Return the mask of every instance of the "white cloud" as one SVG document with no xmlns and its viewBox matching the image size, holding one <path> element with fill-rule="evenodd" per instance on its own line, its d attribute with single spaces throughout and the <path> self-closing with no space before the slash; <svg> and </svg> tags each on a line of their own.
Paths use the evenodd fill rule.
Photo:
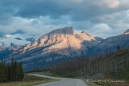
<svg viewBox="0 0 129 86">
<path fill-rule="evenodd" d="M 84 2 L 83 1 L 83 0 L 70 0 L 76 3 Z"/>
<path fill-rule="evenodd" d="M 15 38 L 17 36 L 14 35 L 6 34 L 5 37 L 10 38 Z"/>
<path fill-rule="evenodd" d="M 119 0 L 96 0 L 92 1 L 92 0 L 91 1 L 90 0 L 91 6 L 92 4 L 98 7 L 102 7 L 102 9 L 113 8 L 114 8 L 118 7 L 120 3 Z"/>
<path fill-rule="evenodd" d="M 106 24 L 102 23 L 94 25 L 91 27 L 92 28 L 88 30 L 89 33 L 99 37 L 105 38 L 112 34 L 112 28 Z"/>
<path fill-rule="evenodd" d="M 119 0 L 106 0 L 107 5 L 109 8 L 113 8 L 118 7 L 120 3 Z"/>
</svg>

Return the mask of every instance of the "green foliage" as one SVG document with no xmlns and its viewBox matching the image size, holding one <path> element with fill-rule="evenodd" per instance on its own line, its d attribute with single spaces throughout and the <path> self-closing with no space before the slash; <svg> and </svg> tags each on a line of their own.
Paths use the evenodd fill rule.
<svg viewBox="0 0 129 86">
<path fill-rule="evenodd" d="M 110 73 L 115 77 L 118 79 L 129 79 L 129 48 L 124 49 L 120 49 L 120 46 L 117 46 L 117 51 L 113 52 L 109 51 L 106 51 L 111 53 L 102 54 L 102 55 L 91 58 L 87 57 L 88 56 L 77 58 L 78 59 L 67 60 L 61 63 L 57 63 L 51 68 L 51 72 L 55 74 L 55 75 L 68 76 L 73 77 L 74 74 L 74 77 L 78 77 L 81 76 L 79 77 L 83 76 L 86 77 L 92 74 L 103 73 Z"/>
<path fill-rule="evenodd" d="M 11 64 L 5 64 L 5 61 L 1 61 L 0 64 L 0 82 L 4 82 L 13 81 L 22 81 L 24 77 L 23 69 L 22 68 L 22 63 L 19 63 L 19 64 L 15 61 L 12 59 Z"/>
<path fill-rule="evenodd" d="M 59 77 L 63 77 L 72 78 L 76 77 L 77 73 L 75 72 L 62 71 L 50 71 L 52 72 L 52 76 Z"/>
</svg>

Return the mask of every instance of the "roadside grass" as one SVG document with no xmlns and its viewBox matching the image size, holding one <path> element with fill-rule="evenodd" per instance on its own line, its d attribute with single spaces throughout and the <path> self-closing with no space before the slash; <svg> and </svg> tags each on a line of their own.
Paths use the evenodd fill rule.
<svg viewBox="0 0 129 86">
<path fill-rule="evenodd" d="M 69 73 L 64 72 L 60 72 L 56 73 L 57 72 L 52 72 L 52 76 L 57 77 L 59 77 L 70 78 L 74 78 L 76 74 L 75 73 L 71 73 L 67 72 Z"/>
<path fill-rule="evenodd" d="M 113 83 L 111 82 L 112 83 L 106 82 L 107 83 L 103 82 L 85 82 L 90 86 L 129 86 L 129 80 L 125 80 L 125 82 L 120 83 L 119 81 L 118 83 L 114 82 Z M 116 77 L 111 74 L 107 74 L 109 73 L 105 74 L 106 75 L 102 78 L 94 79 L 92 80 L 110 80 L 117 81 L 115 80 L 120 80 L 122 79 L 117 79 Z M 124 79 L 123 78 L 123 80 L 124 80 Z"/>
<path fill-rule="evenodd" d="M 73 72 L 68 72 L 60 71 L 62 72 L 56 71 L 51 71 L 51 75 L 55 77 L 59 77 L 70 78 L 76 78 L 80 76 L 81 76 L 80 71 L 81 70 L 78 70 Z"/>
<path fill-rule="evenodd" d="M 39 77 L 31 75 L 25 74 L 24 77 L 24 81 L 8 82 L 6 83 L 0 83 L 0 86 L 31 86 L 44 83 L 58 81 L 56 80 L 45 78 Z"/>
<path fill-rule="evenodd" d="M 112 84 L 107 83 L 103 84 L 101 84 L 89 82 L 88 83 L 87 82 L 88 86 L 129 86 L 129 84 L 119 84 L 121 83 L 114 84 L 116 83 Z"/>
<path fill-rule="evenodd" d="M 95 83 L 89 82 L 85 82 L 89 85 L 87 86 L 101 86 Z"/>
</svg>

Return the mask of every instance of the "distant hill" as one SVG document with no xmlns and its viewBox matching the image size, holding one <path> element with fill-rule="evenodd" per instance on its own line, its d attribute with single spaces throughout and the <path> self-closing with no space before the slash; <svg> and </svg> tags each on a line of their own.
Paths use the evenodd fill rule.
<svg viewBox="0 0 129 86">
<path fill-rule="evenodd" d="M 90 55 L 93 56 L 97 56 L 98 55 L 107 53 L 116 51 L 117 50 L 117 46 L 119 46 L 122 50 L 124 48 L 128 48 L 129 46 L 129 30 L 127 30 L 122 34 L 120 35 L 107 38 L 105 40 L 101 40 L 103 41 L 99 43 L 93 50 Z"/>
</svg>

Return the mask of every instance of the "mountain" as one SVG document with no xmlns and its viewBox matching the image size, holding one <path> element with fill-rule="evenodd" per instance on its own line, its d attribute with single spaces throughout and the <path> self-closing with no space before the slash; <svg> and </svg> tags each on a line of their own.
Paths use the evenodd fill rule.
<svg viewBox="0 0 129 86">
<path fill-rule="evenodd" d="M 61 62 L 66 60 L 71 59 L 82 56 L 96 56 L 102 54 L 110 53 L 116 51 L 119 45 L 120 48 L 125 48 L 129 47 L 129 30 L 126 30 L 123 34 L 116 36 L 111 37 L 104 39 L 103 39 L 99 37 L 95 37 L 83 31 L 79 33 L 74 32 L 74 28 L 72 27 L 66 27 L 64 28 L 54 30 L 49 33 L 44 35 L 37 40 L 36 40 L 32 38 L 25 39 L 26 41 L 30 41 L 31 43 L 28 44 L 17 49 L 12 51 L 13 52 L 7 55 L 9 56 L 6 56 L 6 60 L 9 61 L 13 58 L 14 59 L 20 62 L 23 62 L 24 68 L 25 70 L 29 70 L 37 67 L 44 66 L 48 66 L 60 61 Z M 19 41 L 24 41 L 22 40 L 21 40 Z"/>
<path fill-rule="evenodd" d="M 39 67 L 39 66 L 51 64 L 57 61 L 61 61 L 65 59 L 65 60 L 74 58 L 76 57 L 88 55 L 89 52 L 101 41 L 99 39 L 99 41 L 93 36 L 83 31 L 80 33 L 75 33 L 73 27 L 65 27 L 65 28 L 53 30 L 53 31 L 41 37 L 37 40 L 30 44 L 29 44 L 18 50 L 13 52 L 6 60 L 10 60 L 10 58 L 14 58 L 15 60 L 23 62 L 24 66 L 24 69 L 27 70 L 31 69 L 35 67 Z"/>
<path fill-rule="evenodd" d="M 29 44 L 30 42 L 22 40 L 19 40 L 20 38 L 15 39 L 17 38 L 8 38 L 2 37 L 0 40 L 0 59 L 5 58 L 6 57 L 14 51 L 17 50 L 23 46 L 25 46 L 25 44 Z"/>
<path fill-rule="evenodd" d="M 0 51 L 4 50 L 7 46 L 2 42 L 0 44 Z"/>
<path fill-rule="evenodd" d="M 13 43 L 12 42 L 8 48 L 10 50 L 17 50 L 23 47 L 23 45 L 18 45 Z"/>
<path fill-rule="evenodd" d="M 129 34 L 129 29 L 128 29 L 123 33 L 125 34 Z"/>
<path fill-rule="evenodd" d="M 24 46 L 13 44 L 15 43 L 11 43 L 10 46 L 8 46 L 3 43 L 1 44 L 0 45 L 0 59 L 2 59 L 6 57 L 15 51 L 23 47 Z"/>
<path fill-rule="evenodd" d="M 100 37 L 96 37 L 94 38 L 100 42 L 102 42 L 104 39 Z"/>
<path fill-rule="evenodd" d="M 27 41 L 19 37 L 15 38 L 16 37 L 11 37 L 13 38 L 4 36 L 1 35 L 0 40 L 0 59 L 4 58 L 11 54 L 13 52 L 26 45 L 27 44 L 32 43 L 29 41 Z"/>
<path fill-rule="evenodd" d="M 112 52 L 116 51 L 118 46 L 122 49 L 124 48 L 128 48 L 129 46 L 129 29 L 124 32 L 124 33 L 120 35 L 107 38 L 98 44 L 93 50 L 90 54 L 92 56 L 94 56 L 98 55 Z"/>
</svg>

